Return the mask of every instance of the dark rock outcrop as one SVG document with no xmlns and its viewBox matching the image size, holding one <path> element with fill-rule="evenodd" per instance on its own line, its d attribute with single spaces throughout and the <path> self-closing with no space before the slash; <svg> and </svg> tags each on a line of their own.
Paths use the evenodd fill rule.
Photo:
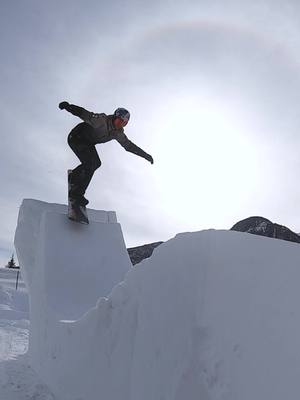
<svg viewBox="0 0 300 400">
<path fill-rule="evenodd" d="M 153 250 L 161 244 L 164 242 L 154 242 L 156 243 L 147 244 L 140 246 L 132 248 L 127 249 L 130 258 L 133 265 L 134 265 L 142 261 L 143 259 L 151 257 Z"/>
<path fill-rule="evenodd" d="M 288 228 L 282 225 L 276 224 L 265 218 L 257 216 L 253 216 L 238 222 L 231 229 L 231 230 L 243 232 L 247 232 L 253 234 L 275 238 L 279 239 L 293 242 L 300 243 L 300 236 L 292 231 Z"/>
<path fill-rule="evenodd" d="M 253 216 L 240 221 L 233 226 L 230 230 L 245 232 L 257 235 L 284 240 L 292 242 L 300 243 L 300 235 L 295 233 L 285 226 L 274 223 L 267 219 L 263 217 L 257 216 Z M 164 242 L 160 241 L 161 242 L 157 242 L 143 245 L 127 249 L 130 258 L 133 265 L 140 263 L 144 259 L 151 257 L 154 249 Z"/>
</svg>

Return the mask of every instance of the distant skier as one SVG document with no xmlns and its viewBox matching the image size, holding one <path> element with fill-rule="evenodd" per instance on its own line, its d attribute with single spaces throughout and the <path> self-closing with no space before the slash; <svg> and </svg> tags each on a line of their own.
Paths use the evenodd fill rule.
<svg viewBox="0 0 300 400">
<path fill-rule="evenodd" d="M 69 197 L 80 206 L 86 206 L 89 202 L 84 195 L 94 173 L 101 165 L 101 161 L 96 150 L 95 144 L 108 142 L 114 139 L 118 141 L 125 150 L 144 158 L 152 164 L 154 162 L 152 156 L 148 154 L 128 139 L 124 132 L 124 128 L 127 124 L 130 118 L 130 114 L 125 108 L 119 108 L 111 115 L 107 115 L 103 113 L 97 114 L 89 111 L 83 108 L 64 101 L 59 104 L 59 108 L 62 110 L 64 109 L 85 121 L 74 127 L 68 136 L 68 144 L 82 163 L 75 168 L 69 176 L 69 182 L 71 189 L 69 193 Z"/>
</svg>

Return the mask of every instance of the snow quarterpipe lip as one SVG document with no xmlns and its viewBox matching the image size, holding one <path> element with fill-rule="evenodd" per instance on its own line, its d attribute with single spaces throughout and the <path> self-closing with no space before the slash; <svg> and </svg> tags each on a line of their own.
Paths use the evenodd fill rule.
<svg viewBox="0 0 300 400">
<path fill-rule="evenodd" d="M 73 320 L 80 318 L 84 313 L 94 306 L 100 297 L 107 296 L 115 285 L 124 279 L 125 274 L 132 266 L 128 255 L 120 225 L 116 221 L 115 213 L 102 211 L 89 210 L 91 222 L 88 226 L 71 222 L 66 217 L 67 206 L 42 202 L 33 200 L 24 200 L 20 210 L 18 224 L 15 237 L 15 243 L 19 260 L 24 272 L 24 279 L 28 287 L 31 298 L 35 296 L 34 292 L 39 284 L 43 288 L 46 306 L 54 313 L 56 319 Z"/>
</svg>

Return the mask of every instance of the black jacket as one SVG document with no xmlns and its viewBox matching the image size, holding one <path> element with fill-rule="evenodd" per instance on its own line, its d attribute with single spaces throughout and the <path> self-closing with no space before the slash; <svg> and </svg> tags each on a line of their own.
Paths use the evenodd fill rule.
<svg viewBox="0 0 300 400">
<path fill-rule="evenodd" d="M 132 153 L 144 158 L 149 161 L 151 161 L 152 157 L 128 139 L 124 132 L 124 128 L 118 129 L 115 128 L 113 123 L 114 115 L 107 115 L 103 113 L 97 114 L 89 111 L 81 107 L 72 104 L 68 104 L 65 108 L 67 111 L 80 118 L 87 124 L 89 125 L 86 131 L 87 139 L 89 143 L 93 144 L 104 143 L 113 140 L 117 140 L 125 150 Z M 93 129 L 89 129 L 91 125 Z"/>
</svg>

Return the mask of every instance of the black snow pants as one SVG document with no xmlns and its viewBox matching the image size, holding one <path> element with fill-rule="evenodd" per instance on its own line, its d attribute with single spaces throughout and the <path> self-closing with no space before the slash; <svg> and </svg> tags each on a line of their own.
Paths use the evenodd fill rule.
<svg viewBox="0 0 300 400">
<path fill-rule="evenodd" d="M 79 123 L 70 133 L 68 137 L 68 144 L 81 162 L 72 172 L 70 176 L 71 189 L 70 193 L 70 197 L 77 200 L 82 200 L 89 184 L 96 169 L 98 169 L 101 165 L 101 161 L 98 155 L 95 145 L 89 142 L 89 131 L 93 128 L 86 123 Z"/>
</svg>

